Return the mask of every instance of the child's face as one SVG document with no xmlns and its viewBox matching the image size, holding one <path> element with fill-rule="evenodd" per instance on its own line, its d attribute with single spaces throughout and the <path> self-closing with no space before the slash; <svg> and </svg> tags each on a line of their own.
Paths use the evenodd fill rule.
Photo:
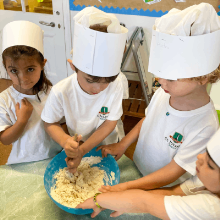
<svg viewBox="0 0 220 220">
<path fill-rule="evenodd" d="M 37 82 L 39 81 L 41 74 L 41 72 L 43 68 L 37 60 L 35 56 L 31 57 L 27 56 L 23 56 L 14 62 L 10 57 L 6 57 L 6 61 L 5 63 L 7 72 L 11 79 L 13 83 L 14 88 L 18 91 L 25 94 L 30 94 L 33 92 L 32 89 Z M 45 59 L 44 62 L 44 66 L 46 62 L 46 60 Z"/>
<path fill-rule="evenodd" d="M 91 95 L 94 95 L 99 93 L 104 90 L 108 87 L 109 83 L 106 83 L 105 79 L 102 79 L 98 82 L 93 82 L 90 76 L 89 76 L 85 73 L 79 70 L 78 69 L 77 75 L 77 79 L 79 84 L 83 91 Z"/>
<path fill-rule="evenodd" d="M 206 152 L 202 154 L 200 154 L 197 156 L 198 160 L 196 162 L 196 169 L 198 178 L 199 178 L 207 189 L 212 192 L 218 194 L 220 193 L 220 169 L 213 161 Z"/>
<path fill-rule="evenodd" d="M 165 92 L 170 94 L 171 96 L 176 97 L 182 97 L 188 95 L 193 92 L 198 88 L 202 86 L 198 83 L 199 82 L 188 80 L 190 79 L 180 80 L 168 80 L 160 78 L 159 77 L 158 81 L 161 85 Z"/>
</svg>

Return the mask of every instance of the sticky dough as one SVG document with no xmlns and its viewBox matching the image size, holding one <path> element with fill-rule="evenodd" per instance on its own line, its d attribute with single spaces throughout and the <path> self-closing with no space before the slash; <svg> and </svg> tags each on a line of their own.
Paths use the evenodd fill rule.
<svg viewBox="0 0 220 220">
<path fill-rule="evenodd" d="M 79 204 L 83 202 L 87 199 L 92 197 L 99 192 L 98 189 L 104 184 L 103 179 L 106 171 L 101 170 L 97 167 L 91 167 L 92 164 L 96 164 L 102 161 L 102 157 L 96 157 L 90 156 L 92 157 L 87 157 L 83 158 L 78 168 L 77 167 L 78 172 L 75 174 L 70 174 L 67 168 L 61 169 L 59 171 L 53 178 L 57 180 L 55 186 L 51 188 L 51 194 L 52 198 L 61 204 L 69 207 L 74 208 Z"/>
</svg>

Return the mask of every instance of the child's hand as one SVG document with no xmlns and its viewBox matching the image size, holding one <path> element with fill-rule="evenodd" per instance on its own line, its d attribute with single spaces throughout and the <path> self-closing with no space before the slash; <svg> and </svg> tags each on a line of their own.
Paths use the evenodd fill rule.
<svg viewBox="0 0 220 220">
<path fill-rule="evenodd" d="M 16 117 L 17 115 L 17 121 L 21 122 L 22 123 L 27 123 L 27 122 L 29 119 L 32 113 L 33 109 L 33 107 L 31 103 L 25 98 L 21 100 L 21 106 L 20 103 L 17 103 L 15 107 Z"/>
<path fill-rule="evenodd" d="M 105 185 L 101 186 L 102 187 L 98 190 L 103 193 L 110 192 L 118 192 L 127 190 L 126 184 L 125 183 L 121 183 L 113 186 L 103 186 Z"/>
<path fill-rule="evenodd" d="M 78 167 L 82 159 L 82 156 L 79 156 L 79 157 L 72 159 L 74 158 L 70 158 L 68 157 L 65 159 L 69 172 L 73 174 L 77 171 L 77 167 Z"/>
<path fill-rule="evenodd" d="M 76 208 L 87 209 L 93 209 L 94 211 L 91 215 L 92 218 L 96 217 L 102 210 L 105 210 L 101 208 L 99 208 L 96 206 L 94 200 L 93 202 L 93 197 L 88 199 L 87 200 L 80 204 L 76 206 Z"/>
<path fill-rule="evenodd" d="M 75 137 L 71 137 L 67 139 L 65 144 L 64 147 L 65 152 L 67 156 L 68 157 L 72 158 L 76 158 L 83 153 L 80 151 L 79 144 L 80 139 L 81 141 L 82 136 L 80 135 L 79 134 L 78 139 L 76 142 Z"/>
<path fill-rule="evenodd" d="M 121 158 L 121 157 L 124 153 L 126 149 L 122 146 L 121 147 L 120 143 L 115 143 L 117 144 L 112 144 L 99 146 L 96 150 L 97 150 L 97 151 L 101 149 L 102 153 L 102 157 L 107 157 L 108 154 L 110 154 L 116 157 L 115 158 L 116 161 Z"/>
</svg>

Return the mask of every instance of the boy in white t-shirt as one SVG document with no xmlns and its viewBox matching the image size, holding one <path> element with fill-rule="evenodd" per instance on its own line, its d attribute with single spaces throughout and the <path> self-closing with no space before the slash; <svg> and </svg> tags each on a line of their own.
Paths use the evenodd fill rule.
<svg viewBox="0 0 220 220">
<path fill-rule="evenodd" d="M 77 208 L 89 209 L 93 208 L 92 218 L 99 214 L 101 210 L 99 207 L 114 210 L 115 212 L 111 214 L 111 217 L 115 217 L 127 212 L 132 213 L 149 213 L 162 219 L 180 220 L 184 220 L 188 219 L 193 220 L 215 220 L 220 219 L 220 143 L 220 128 L 208 143 L 206 152 L 197 156 L 196 166 L 197 176 L 193 176 L 180 185 L 177 185 L 172 187 L 148 191 L 138 190 L 128 190 L 121 192 L 113 192 L 103 193 L 100 195 L 95 194 L 95 203 L 94 198 L 90 198 L 83 203 L 77 206 Z"/>
<path fill-rule="evenodd" d="M 103 189 L 111 191 L 120 191 L 128 189 L 153 189 L 172 184 L 180 183 L 196 173 L 195 166 L 196 156 L 200 153 L 204 152 L 209 137 L 213 135 L 219 127 L 217 114 L 208 94 L 206 88 L 208 83 L 215 83 L 220 77 L 220 70 L 219 66 L 220 58 L 220 52 L 218 48 L 220 45 L 220 22 L 213 7 L 203 2 L 202 4 L 193 6 L 182 11 L 173 8 L 168 14 L 156 20 L 153 32 L 149 65 L 149 71 L 160 77 L 159 81 L 161 86 L 154 95 L 146 111 L 146 117 L 141 120 L 119 143 L 100 147 L 104 157 L 108 154 L 116 155 L 116 160 L 120 158 L 129 146 L 138 139 L 137 145 L 133 158 L 136 165 L 144 177 L 137 180 L 119 184 L 111 187 L 103 186 Z M 186 30 L 186 36 L 175 36 L 172 34 L 178 35 L 182 30 Z M 205 44 L 207 44 L 201 48 L 205 51 L 201 54 L 200 47 Z M 187 36 L 187 33 L 200 36 Z M 213 52 L 213 56 L 210 56 L 209 50 Z M 160 32 L 161 28 L 164 33 L 167 30 L 166 34 Z M 213 19 L 206 19 L 207 16 Z M 216 41 L 216 45 L 211 43 Z"/>
<path fill-rule="evenodd" d="M 64 148 L 68 157 L 66 160 L 69 170 L 74 173 L 81 160 L 84 155 L 97 145 L 101 143 L 116 143 L 118 139 L 117 129 L 116 124 L 122 113 L 123 84 L 118 76 L 128 30 L 120 25 L 116 17 L 105 13 L 93 7 L 87 7 L 74 17 L 75 22 L 73 44 L 73 57 L 72 62 L 76 71 L 76 73 L 56 84 L 52 89 L 49 97 L 41 116 L 45 124 L 45 129 L 52 138 Z M 69 134 L 65 133 L 58 123 L 64 116 Z M 82 135 L 83 144 L 78 148 L 78 142 L 81 138 L 79 136 L 77 141 L 70 137 L 77 133 Z"/>
</svg>

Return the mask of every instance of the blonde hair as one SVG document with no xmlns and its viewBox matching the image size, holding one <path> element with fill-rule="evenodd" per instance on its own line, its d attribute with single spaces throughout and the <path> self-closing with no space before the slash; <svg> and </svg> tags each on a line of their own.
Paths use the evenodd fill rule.
<svg viewBox="0 0 220 220">
<path fill-rule="evenodd" d="M 191 80 L 196 81 L 202 83 L 202 81 L 207 79 L 207 83 L 212 83 L 210 84 L 217 82 L 220 78 L 220 64 L 214 71 L 206 75 L 197 77 L 189 78 Z"/>
</svg>

